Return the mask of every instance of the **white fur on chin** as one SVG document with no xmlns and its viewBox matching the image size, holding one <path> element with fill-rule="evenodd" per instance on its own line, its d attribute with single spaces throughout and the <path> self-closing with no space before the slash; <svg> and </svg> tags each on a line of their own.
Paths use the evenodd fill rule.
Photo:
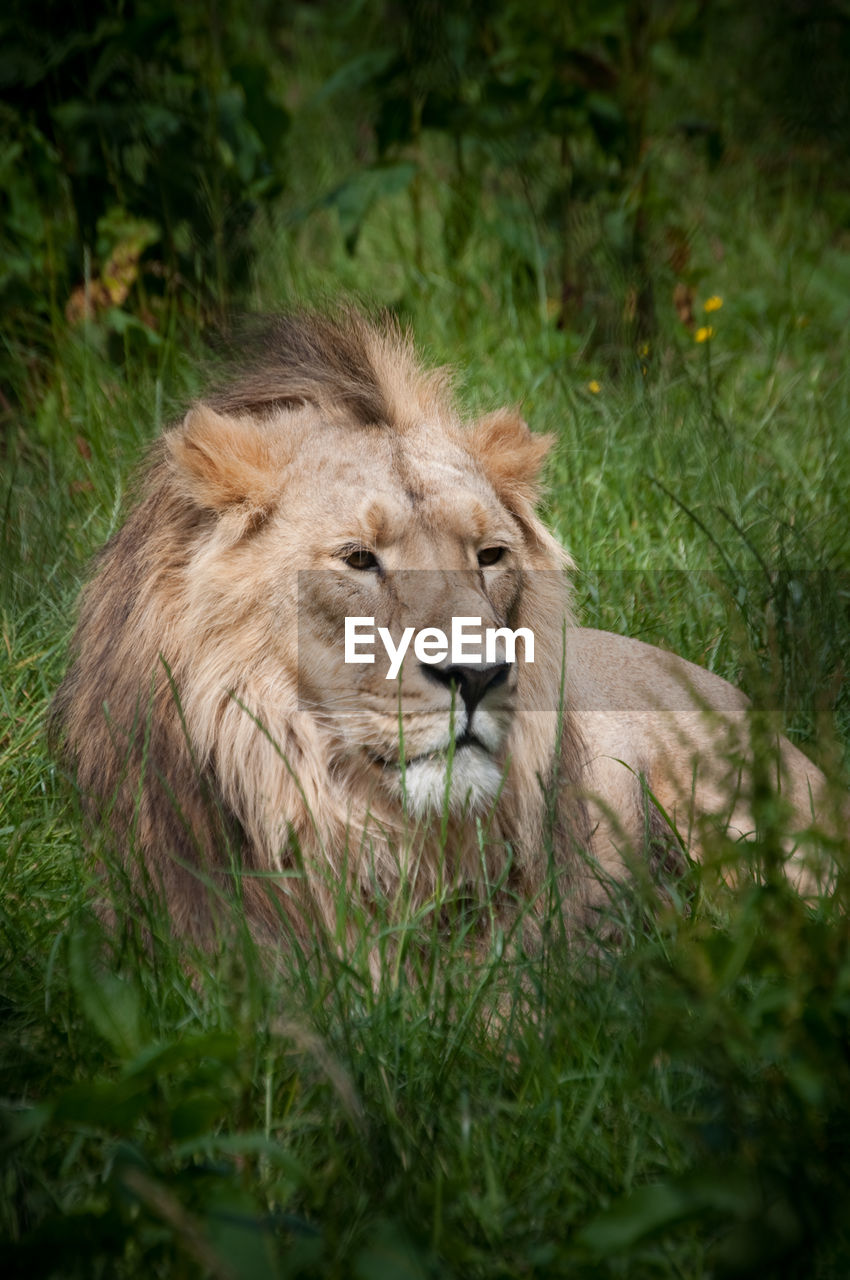
<svg viewBox="0 0 850 1280">
<path fill-rule="evenodd" d="M 404 779 L 408 808 L 412 816 L 421 817 L 431 812 L 442 812 L 447 799 L 451 813 L 469 812 L 484 809 L 496 799 L 502 779 L 502 769 L 494 758 L 481 748 L 469 744 L 458 749 L 452 761 L 450 781 L 448 777 L 448 758 L 441 754 L 417 759 L 407 766 Z M 401 774 L 399 770 L 398 785 L 401 790 Z"/>
</svg>

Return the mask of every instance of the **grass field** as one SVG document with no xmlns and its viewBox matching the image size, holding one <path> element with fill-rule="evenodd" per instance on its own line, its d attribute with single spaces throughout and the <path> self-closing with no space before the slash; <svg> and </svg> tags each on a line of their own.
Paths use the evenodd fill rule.
<svg viewBox="0 0 850 1280">
<path fill-rule="evenodd" d="M 709 891 L 695 869 L 681 892 L 692 908 L 632 913 L 623 946 L 591 964 L 564 947 L 556 927 L 539 955 L 519 962 L 495 933 L 487 960 L 473 968 L 462 921 L 447 938 L 419 919 L 385 926 L 407 936 L 411 966 L 389 966 L 376 991 L 363 953 L 340 955 L 331 945 L 269 965 L 247 941 L 189 965 L 152 905 L 150 950 L 132 926 L 107 946 L 92 907 L 93 862 L 70 791 L 45 749 L 44 711 L 61 675 L 76 595 L 89 557 L 117 525 L 134 465 L 149 440 L 199 386 L 202 339 L 185 327 L 120 359 L 98 322 L 60 333 L 55 364 L 36 396 L 27 350 L 16 351 L 25 412 L 13 420 L 3 454 L 0 779 L 3 1164 L 0 1228 L 5 1275 L 103 1277 L 569 1277 L 847 1276 L 850 1265 L 850 961 L 845 874 L 831 900 L 810 911 L 779 885 L 747 879 L 738 891 Z M 448 262 L 435 239 L 420 269 L 402 266 L 410 226 L 405 195 L 382 202 L 366 222 L 355 259 L 345 256 L 333 212 L 262 227 L 252 302 L 259 309 L 343 292 L 396 307 L 429 357 L 457 365 L 463 401 L 472 409 L 520 401 L 533 428 L 557 434 L 545 510 L 577 561 L 576 596 L 582 620 L 675 649 L 781 708 L 788 733 L 842 784 L 850 735 L 846 671 L 850 614 L 850 373 L 845 352 L 850 246 L 803 185 L 740 169 L 688 176 L 681 207 L 699 279 L 693 332 L 679 323 L 667 285 L 658 289 L 659 334 L 651 349 L 613 352 L 596 331 L 559 331 L 542 274 L 520 279 L 486 211 L 460 260 Z M 850 867 L 847 844 L 834 850 L 840 868 Z M 759 841 L 741 858 L 759 864 Z"/>
</svg>

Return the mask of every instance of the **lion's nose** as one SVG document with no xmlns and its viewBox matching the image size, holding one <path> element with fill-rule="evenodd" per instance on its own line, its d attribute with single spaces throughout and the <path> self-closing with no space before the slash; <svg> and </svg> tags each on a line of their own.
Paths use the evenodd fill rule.
<svg viewBox="0 0 850 1280">
<path fill-rule="evenodd" d="M 422 664 L 422 668 L 429 678 L 449 687 L 455 686 L 464 702 L 468 717 L 472 716 L 473 712 L 487 691 L 504 683 L 508 678 L 512 664 L 505 662 L 487 666 L 479 665 L 451 665 L 444 667 Z"/>
</svg>

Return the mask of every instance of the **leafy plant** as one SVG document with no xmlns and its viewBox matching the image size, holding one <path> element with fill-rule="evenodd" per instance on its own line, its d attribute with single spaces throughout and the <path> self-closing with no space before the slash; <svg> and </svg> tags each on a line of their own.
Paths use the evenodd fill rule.
<svg viewBox="0 0 850 1280">
<path fill-rule="evenodd" d="M 0 86 L 7 100 L 0 114 L 0 165 L 5 176 L 0 197 L 0 236 L 6 248 L 0 300 L 34 339 L 58 324 L 65 309 L 73 323 L 110 309 L 123 311 L 111 324 L 122 332 L 136 315 L 150 330 L 166 326 L 168 299 L 192 297 L 198 315 L 223 306 L 229 290 L 245 278 L 252 211 L 283 189 L 282 146 L 290 120 L 274 88 L 268 51 L 258 52 L 253 24 L 266 20 L 263 11 L 235 0 L 212 11 L 200 4 L 167 5 L 158 0 L 101 0 L 82 17 L 71 7 L 43 1 L 7 6 L 0 23 Z M 123 264 L 123 279 L 116 282 L 116 263 Z"/>
<path fill-rule="evenodd" d="M 529 6 L 505 0 L 498 5 L 384 4 L 366 25 L 360 7 L 332 6 L 331 26 L 343 35 L 348 56 L 319 88 L 316 101 L 356 102 L 371 124 L 375 160 L 359 169 L 328 198 L 342 210 L 349 248 L 353 248 L 363 221 L 378 195 L 391 194 L 403 183 L 410 195 L 414 226 L 414 262 L 423 269 L 423 185 L 429 172 L 422 138 L 440 136 L 449 143 L 451 160 L 443 208 L 443 236 L 448 263 L 457 265 L 469 237 L 477 190 L 499 190 L 511 176 L 546 232 L 545 249 L 534 239 L 521 246 L 522 268 L 536 281 L 543 270 L 556 296 L 562 326 L 585 321 L 584 302 L 599 287 L 615 289 L 619 313 L 608 333 L 644 341 L 654 332 L 652 221 L 659 213 L 660 198 L 653 188 L 649 114 L 653 90 L 699 48 L 693 32 L 694 4 L 636 4 L 622 0 L 599 4 Z M 515 252 L 518 247 L 508 198 L 493 228 Z"/>
</svg>

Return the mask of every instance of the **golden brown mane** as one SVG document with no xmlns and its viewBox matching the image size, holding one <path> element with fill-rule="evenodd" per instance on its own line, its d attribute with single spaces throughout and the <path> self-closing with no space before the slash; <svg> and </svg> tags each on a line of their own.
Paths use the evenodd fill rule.
<svg viewBox="0 0 850 1280">
<path fill-rule="evenodd" d="M 546 879 L 553 849 L 563 890 L 574 894 L 577 917 L 583 896 L 580 856 L 591 840 L 586 806 L 574 787 L 582 766 L 581 738 L 569 718 L 557 724 L 566 598 L 561 574 L 566 556 L 533 512 L 537 473 L 549 442 L 533 436 L 513 411 L 500 411 L 468 427 L 460 423 L 444 372 L 423 370 L 409 341 L 391 320 L 376 326 L 352 311 L 340 316 L 299 315 L 275 319 L 239 363 L 239 372 L 154 444 L 144 469 L 139 500 L 103 551 L 82 597 L 69 670 L 53 702 L 50 727 L 94 820 L 111 828 L 131 867 L 138 862 L 162 887 L 175 928 L 204 939 L 216 915 L 216 896 L 240 893 L 255 927 L 274 932 L 283 916 L 298 930 L 313 911 L 332 927 L 340 881 L 348 893 L 394 895 L 407 876 L 415 899 L 424 902 L 444 876 L 477 897 L 484 892 L 480 838 L 469 815 L 409 823 L 399 801 L 373 780 L 372 766 L 334 738 L 332 724 L 299 703 L 295 674 L 294 587 L 298 547 L 325 534 L 321 514 L 300 515 L 297 543 L 287 543 L 292 498 L 306 494 L 320 468 L 347 467 L 350 505 L 371 494 L 374 442 L 383 438 L 391 460 L 381 482 L 418 509 L 446 490 L 439 470 L 421 465 L 421 442 L 443 444 L 484 501 L 503 509 L 522 544 L 522 570 L 539 572 L 517 608 L 517 620 L 538 632 L 545 662 L 521 675 L 503 791 L 487 819 L 486 876 L 502 884 L 504 904 L 535 902 Z"/>
</svg>

